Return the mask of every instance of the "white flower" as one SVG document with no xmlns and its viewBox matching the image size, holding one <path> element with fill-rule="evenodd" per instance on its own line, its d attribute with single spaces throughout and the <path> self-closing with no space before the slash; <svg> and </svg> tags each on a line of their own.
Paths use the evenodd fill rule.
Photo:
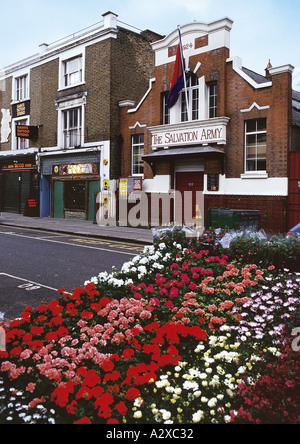
<svg viewBox="0 0 300 444">
<path fill-rule="evenodd" d="M 192 381 L 186 381 L 185 383 L 184 381 L 183 388 L 186 390 L 198 390 L 199 386 L 196 382 Z"/>
<path fill-rule="evenodd" d="M 133 416 L 134 416 L 134 418 L 138 419 L 142 418 L 142 412 L 140 411 L 136 411 Z"/>
<path fill-rule="evenodd" d="M 199 353 L 206 348 L 204 347 L 206 346 L 199 344 L 194 351 L 196 352 L 194 353 Z"/>
<path fill-rule="evenodd" d="M 164 409 L 161 409 L 160 412 L 162 415 L 164 421 L 166 421 L 170 419 L 171 417 L 171 412 L 168 411 Z"/>
<path fill-rule="evenodd" d="M 211 407 L 212 407 L 216 406 L 217 402 L 217 398 L 211 398 L 208 402 L 208 406 Z"/>
<path fill-rule="evenodd" d="M 204 417 L 204 412 L 200 410 L 199 410 L 195 413 L 194 413 L 192 417 L 193 423 L 199 423 Z"/>
</svg>

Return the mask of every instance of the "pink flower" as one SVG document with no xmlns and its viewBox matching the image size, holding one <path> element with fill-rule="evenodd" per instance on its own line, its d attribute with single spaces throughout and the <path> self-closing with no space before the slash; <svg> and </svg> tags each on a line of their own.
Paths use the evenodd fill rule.
<svg viewBox="0 0 300 444">
<path fill-rule="evenodd" d="M 31 393 L 33 393 L 36 387 L 36 384 L 34 383 L 29 383 L 26 388 L 26 392 L 27 391 Z"/>
</svg>

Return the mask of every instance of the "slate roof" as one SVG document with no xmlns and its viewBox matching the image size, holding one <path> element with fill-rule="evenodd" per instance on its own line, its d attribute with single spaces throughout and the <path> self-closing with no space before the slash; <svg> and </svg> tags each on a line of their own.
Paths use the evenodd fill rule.
<svg viewBox="0 0 300 444">
<path fill-rule="evenodd" d="M 292 93 L 292 125 L 299 126 L 300 126 L 300 92 L 293 90 Z"/>
<path fill-rule="evenodd" d="M 242 67 L 242 71 L 246 74 L 257 83 L 260 84 L 265 83 L 270 81 L 270 79 L 266 77 L 248 69 L 249 68 Z"/>
</svg>

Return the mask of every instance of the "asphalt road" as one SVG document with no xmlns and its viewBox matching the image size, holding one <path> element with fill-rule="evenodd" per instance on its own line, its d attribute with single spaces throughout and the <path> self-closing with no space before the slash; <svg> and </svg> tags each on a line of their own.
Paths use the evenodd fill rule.
<svg viewBox="0 0 300 444">
<path fill-rule="evenodd" d="M 58 297 L 57 290 L 63 288 L 70 292 L 77 287 L 82 287 L 85 281 L 103 271 L 111 272 L 113 265 L 119 270 L 123 264 L 142 251 L 144 247 L 128 242 L 111 241 L 97 238 L 91 238 L 12 227 L 0 227 L 0 313 L 4 314 L 5 319 L 12 319 L 20 316 L 27 304 L 35 308 L 42 303 L 47 303 Z"/>
</svg>

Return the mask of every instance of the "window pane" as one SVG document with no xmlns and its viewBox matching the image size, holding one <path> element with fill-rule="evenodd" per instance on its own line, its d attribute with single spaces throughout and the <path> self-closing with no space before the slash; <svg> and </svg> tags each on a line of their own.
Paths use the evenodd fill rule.
<svg viewBox="0 0 300 444">
<path fill-rule="evenodd" d="M 257 128 L 256 124 L 256 120 L 250 120 L 246 122 L 246 131 L 247 133 L 252 132 L 256 132 L 256 128 Z"/>
<path fill-rule="evenodd" d="M 258 119 L 257 122 L 257 131 L 266 131 L 266 119 Z"/>
<path fill-rule="evenodd" d="M 258 119 L 256 120 L 250 120 L 246 122 L 246 165 L 247 171 L 262 171 L 266 170 L 266 162 L 267 142 L 266 123 L 266 119 Z"/>
<path fill-rule="evenodd" d="M 138 135 L 134 135 L 132 138 L 132 174 L 143 174 L 144 170 L 144 163 L 142 158 L 144 154 L 144 134 L 140 134 Z"/>
<path fill-rule="evenodd" d="M 256 169 L 256 164 L 255 160 L 251 160 L 250 162 L 248 159 L 247 164 L 247 171 L 255 171 Z"/>
<path fill-rule="evenodd" d="M 260 171 L 265 171 L 266 169 L 266 160 L 264 159 L 258 159 L 257 162 L 257 170 Z"/>
</svg>

